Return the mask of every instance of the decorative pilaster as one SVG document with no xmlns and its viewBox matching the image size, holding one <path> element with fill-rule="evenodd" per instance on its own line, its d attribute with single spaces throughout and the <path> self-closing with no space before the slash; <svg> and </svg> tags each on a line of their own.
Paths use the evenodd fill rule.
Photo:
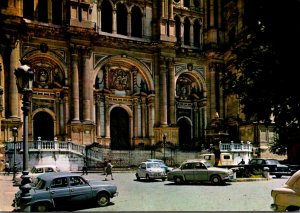
<svg viewBox="0 0 300 213">
<path fill-rule="evenodd" d="M 11 80 L 9 84 L 9 117 L 12 118 L 18 118 L 18 98 L 19 96 L 16 83 L 16 78 L 14 73 L 16 68 L 20 66 L 20 61 L 19 63 L 20 57 L 20 45 L 18 40 L 14 41 L 13 40 L 13 45 L 11 45 L 10 64 L 9 80 L 10 78 Z"/>
<path fill-rule="evenodd" d="M 91 113 L 91 102 L 90 91 L 92 90 L 91 85 L 93 84 L 91 84 L 89 76 L 90 76 L 89 69 L 89 59 L 91 54 L 90 49 L 86 48 L 84 50 L 82 58 L 83 58 L 83 89 L 82 87 L 83 93 L 83 117 L 84 121 L 90 121 Z"/>
<path fill-rule="evenodd" d="M 175 111 L 175 88 L 176 90 L 175 81 L 175 70 L 174 61 L 172 57 L 170 60 L 169 58 L 168 64 L 169 82 L 169 117 L 170 121 L 169 121 L 171 126 L 176 124 Z"/>
<path fill-rule="evenodd" d="M 73 50 L 71 62 L 72 64 L 72 89 L 73 95 L 72 93 L 73 111 L 73 116 L 72 120 L 75 121 L 79 121 L 79 85 L 78 66 L 78 53 L 76 48 L 74 45 Z"/>
<path fill-rule="evenodd" d="M 167 84 L 166 69 L 165 58 L 161 57 L 160 62 L 160 106 L 161 118 L 160 122 L 161 126 L 167 126 L 167 112 Z"/>
</svg>

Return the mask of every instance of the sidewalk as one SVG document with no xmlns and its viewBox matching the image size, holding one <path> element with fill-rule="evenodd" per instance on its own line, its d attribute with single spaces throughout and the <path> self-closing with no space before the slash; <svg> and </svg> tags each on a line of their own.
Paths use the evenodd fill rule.
<svg viewBox="0 0 300 213">
<path fill-rule="evenodd" d="M 0 175 L 0 193 L 1 197 L 0 202 L 0 212 L 11 212 L 15 209 L 11 206 L 14 198 L 15 193 L 19 190 L 19 187 L 13 186 L 13 182 L 12 180 L 13 176 L 11 173 L 9 176 L 5 175 L 5 177 L 3 172 L 1 172 Z"/>
</svg>

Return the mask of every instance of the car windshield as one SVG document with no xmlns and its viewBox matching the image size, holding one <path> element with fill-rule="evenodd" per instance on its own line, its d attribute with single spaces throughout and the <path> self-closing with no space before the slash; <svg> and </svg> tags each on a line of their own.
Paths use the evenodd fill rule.
<svg viewBox="0 0 300 213">
<path fill-rule="evenodd" d="M 208 162 L 203 162 L 203 163 L 207 168 L 211 167 L 211 164 Z"/>
<path fill-rule="evenodd" d="M 43 189 L 45 187 L 45 183 L 47 183 L 43 180 L 38 178 L 37 179 L 33 184 L 36 189 Z"/>
<path fill-rule="evenodd" d="M 266 164 L 271 165 L 277 164 L 276 165 L 280 163 L 276 160 L 270 159 L 272 160 L 268 160 L 267 159 Z"/>
<path fill-rule="evenodd" d="M 157 163 L 148 163 L 147 166 L 147 168 L 158 168 L 161 166 Z"/>
</svg>

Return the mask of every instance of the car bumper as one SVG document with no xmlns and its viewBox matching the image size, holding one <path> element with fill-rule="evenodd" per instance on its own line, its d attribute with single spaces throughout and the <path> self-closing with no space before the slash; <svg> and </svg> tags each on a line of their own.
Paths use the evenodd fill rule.
<svg viewBox="0 0 300 213">
<path fill-rule="evenodd" d="M 270 205 L 271 210 L 278 212 L 285 212 L 286 211 L 286 207 L 282 206 L 280 206 L 276 204 L 274 204 L 274 203 Z"/>
<path fill-rule="evenodd" d="M 151 179 L 158 179 L 167 178 L 167 176 L 166 175 L 162 175 L 158 173 L 150 173 L 149 176 Z"/>
</svg>

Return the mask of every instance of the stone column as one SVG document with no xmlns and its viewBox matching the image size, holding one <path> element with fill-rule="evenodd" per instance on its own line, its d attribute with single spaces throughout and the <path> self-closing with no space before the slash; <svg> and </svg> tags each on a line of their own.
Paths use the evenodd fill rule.
<svg viewBox="0 0 300 213">
<path fill-rule="evenodd" d="M 210 100 L 210 118 L 213 118 L 214 114 L 217 112 L 216 105 L 216 90 L 215 73 L 215 65 L 214 63 L 210 63 L 209 66 L 209 75 L 210 83 L 209 88 L 210 86 L 210 92 L 209 96 Z"/>
<path fill-rule="evenodd" d="M 98 29 L 98 33 L 100 33 L 102 28 L 101 21 L 101 8 L 99 5 L 97 8 L 97 19 L 98 27 L 97 25 Z"/>
<path fill-rule="evenodd" d="M 75 51 L 72 55 L 72 89 L 73 95 L 72 93 L 73 111 L 73 116 L 72 120 L 75 121 L 79 121 L 79 84 L 78 79 L 79 81 L 78 72 L 78 54 L 76 50 Z"/>
<path fill-rule="evenodd" d="M 64 91 L 64 100 L 63 98 L 64 104 L 64 133 L 66 134 L 68 133 L 67 129 L 67 125 L 66 125 L 68 122 L 70 118 L 69 109 L 69 103 L 68 92 Z"/>
<path fill-rule="evenodd" d="M 89 50 L 85 50 L 83 57 L 83 89 L 82 87 L 83 93 L 82 91 L 83 97 L 83 117 L 84 121 L 90 121 L 91 113 L 91 108 L 90 101 L 91 103 L 90 96 L 91 84 L 89 76 L 90 76 L 89 69 L 89 59 L 90 55 L 89 54 Z"/>
<path fill-rule="evenodd" d="M 171 126 L 176 124 L 175 107 L 175 88 L 176 90 L 175 81 L 175 71 L 174 60 L 172 59 L 170 59 L 169 62 L 168 72 L 169 76 L 169 117 Z"/>
<path fill-rule="evenodd" d="M 210 14 L 209 21 L 210 19 L 209 24 L 210 27 L 214 27 L 215 26 L 214 21 L 215 21 L 214 12 L 214 0 L 208 0 L 210 1 L 209 6 Z"/>
<path fill-rule="evenodd" d="M 100 107 L 100 98 L 98 94 L 96 97 L 95 106 L 96 122 L 95 121 L 96 125 L 96 136 L 99 137 L 101 136 L 101 122 L 100 118 L 101 120 Z"/>
<path fill-rule="evenodd" d="M 131 36 L 132 31 L 131 28 L 132 28 L 131 23 L 131 13 L 132 12 L 128 13 L 127 18 L 127 35 L 130 36 Z"/>
<path fill-rule="evenodd" d="M 116 9 L 113 9 L 112 13 L 113 11 L 112 25 L 112 34 L 116 34 L 117 32 L 117 17 L 116 19 L 117 14 L 116 13 Z"/>
<path fill-rule="evenodd" d="M 110 138 L 110 126 L 109 111 L 109 100 L 105 100 L 105 104 L 104 102 L 105 108 L 105 136 L 106 138 Z"/>
<path fill-rule="evenodd" d="M 133 102 L 133 137 L 136 138 L 138 137 L 138 102 L 139 101 L 135 100 Z"/>
<path fill-rule="evenodd" d="M 145 100 L 142 99 L 141 102 L 141 137 L 144 138 L 145 136 L 145 128 L 146 124 L 145 115 Z"/>
<path fill-rule="evenodd" d="M 168 114 L 167 107 L 167 85 L 166 68 L 165 60 L 166 59 L 162 58 L 160 60 L 160 109 L 161 113 L 160 122 L 161 126 L 167 126 L 167 112 Z"/>
<path fill-rule="evenodd" d="M 18 91 L 16 83 L 16 78 L 14 73 L 16 68 L 18 68 L 20 65 L 20 61 L 19 63 L 20 57 L 20 46 L 18 41 L 15 43 L 17 44 L 11 45 L 10 62 L 10 66 L 9 79 L 11 79 L 10 83 L 9 84 L 9 89 L 8 93 L 9 97 L 9 117 L 11 118 L 15 118 L 19 117 L 18 115 L 18 111 L 19 107 L 18 100 L 19 94 L 18 96 Z"/>
</svg>

